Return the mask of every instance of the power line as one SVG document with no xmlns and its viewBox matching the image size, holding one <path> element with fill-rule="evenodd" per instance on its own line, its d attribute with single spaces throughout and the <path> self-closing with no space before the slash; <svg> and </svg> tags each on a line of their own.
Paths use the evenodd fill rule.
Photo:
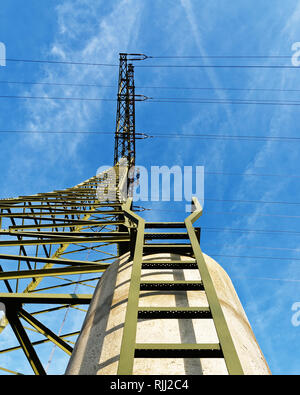
<svg viewBox="0 0 300 395">
<path fill-rule="evenodd" d="M 300 215 L 295 215 L 275 214 L 260 214 L 254 213 L 256 214 L 251 213 L 229 212 L 220 212 L 206 211 L 202 214 L 209 215 L 234 215 L 252 217 L 269 217 L 288 218 L 300 218 Z M 173 212 L 177 212 L 180 210 L 172 209 L 151 209 L 151 211 L 158 211 Z"/>
<path fill-rule="evenodd" d="M 40 63 L 55 64 L 74 65 L 94 66 L 104 66 L 115 67 L 119 67 L 119 64 L 105 63 L 84 62 L 68 61 L 64 61 L 46 60 L 26 59 L 24 59 L 6 58 L 1 60 L 6 60 L 6 62 L 15 62 L 34 63 Z"/>
<path fill-rule="evenodd" d="M 32 134 L 40 133 L 43 134 L 107 134 L 112 135 L 116 132 L 95 131 L 51 131 L 31 130 L 0 130 L 0 133 L 13 133 Z"/>
<path fill-rule="evenodd" d="M 147 133 L 135 133 L 143 138 L 154 137 L 186 138 L 214 139 L 236 140 L 247 141 L 251 140 L 258 141 L 275 141 L 298 142 L 300 141 L 300 137 L 269 136 L 241 136 L 227 135 L 192 134 L 183 134 L 179 134 L 171 133 L 160 133 L 152 134 L 151 136 Z M 115 132 L 103 131 L 42 131 L 38 130 L 34 131 L 22 130 L 0 130 L 0 133 L 28 133 L 63 134 L 115 134 Z M 204 172 L 207 174 L 237 175 L 246 176 L 265 176 L 284 177 L 282 176 L 291 177 L 300 177 L 300 175 L 267 174 L 243 173 L 231 173 L 221 172 L 215 171 L 217 172 Z"/>
<path fill-rule="evenodd" d="M 237 248 L 255 249 L 274 250 L 280 250 L 287 251 L 300 252 L 300 249 L 298 248 L 290 248 L 278 247 L 260 246 L 255 246 L 241 245 L 237 245 L 233 244 L 235 245 L 228 247 L 230 248 L 239 249 Z M 204 244 L 203 248 L 205 249 L 206 248 L 216 247 L 215 245 L 207 245 L 204 243 L 202 244 Z M 216 246 L 218 247 L 220 246 Z"/>
<path fill-rule="evenodd" d="M 33 134 L 37 133 L 46 134 L 101 134 L 114 135 L 116 132 L 102 131 L 49 131 L 34 130 L 36 131 L 30 130 L 0 130 L 0 133 L 6 133 L 29 134 Z M 264 174 L 254 173 L 248 173 L 244 172 L 240 173 L 233 172 L 209 171 L 204 171 L 205 174 L 212 175 L 216 175 L 239 176 L 272 177 L 298 178 L 300 178 L 300 175 L 292 174 L 272 174 L 268 173 Z M 136 133 L 137 136 L 141 136 L 141 138 L 145 138 L 150 137 L 144 133 Z M 299 204 L 296 202 L 281 202 L 287 204 Z M 263 202 L 266 203 L 273 203 L 271 202 Z M 184 137 L 190 136 L 189 134 Z M 282 203 L 280 202 L 273 202 L 276 203 Z M 281 138 L 287 138 L 286 136 Z M 248 202 L 253 202 L 252 200 Z"/>
<path fill-rule="evenodd" d="M 135 65 L 135 67 L 144 68 L 200 68 L 198 69 L 204 68 L 202 69 L 209 68 L 228 68 L 235 69 L 239 68 L 244 69 L 295 69 L 299 69 L 300 68 L 292 65 L 193 65 L 189 64 L 183 65 L 176 64 L 176 65 L 172 64 L 156 65 L 158 64 L 154 65 Z"/>
<path fill-rule="evenodd" d="M 173 86 L 136 86 L 136 88 L 141 89 L 156 89 L 177 90 L 200 90 L 208 91 L 206 90 L 213 91 L 245 91 L 250 92 L 254 91 L 279 92 L 300 92 L 300 89 L 291 89 L 269 88 L 247 88 L 225 87 L 193 87 Z"/>
<path fill-rule="evenodd" d="M 70 83 L 47 82 L 43 82 L 23 81 L 15 81 L 1 80 L 0 83 L 3 84 L 15 84 L 34 85 L 38 85 L 57 86 L 64 86 L 83 87 L 98 87 L 109 88 L 107 87 L 113 88 L 117 88 L 117 85 L 110 85 L 94 84 Z"/>
<path fill-rule="evenodd" d="M 220 102 L 228 101 L 227 99 L 222 99 L 204 98 L 200 98 L 186 97 L 188 98 L 180 97 L 176 98 L 172 97 L 158 97 L 160 98 L 155 97 L 151 97 L 147 99 L 150 100 L 164 100 L 168 102 L 169 101 L 178 100 L 186 102 L 193 101 L 191 102 L 198 101 L 200 102 L 210 100 Z M 295 103 L 299 104 L 300 102 L 299 100 L 273 100 L 249 99 L 233 99 L 232 101 L 237 102 L 247 102 L 263 103 L 267 102 L 274 103 Z M 230 101 L 232 100 L 230 99 L 228 100 Z"/>
<path fill-rule="evenodd" d="M 76 97 L 59 97 L 39 96 L 32 96 L 12 95 L 0 95 L 0 98 L 25 99 L 33 99 L 54 100 L 65 100 L 86 101 L 111 101 L 115 102 L 119 99 L 113 98 L 96 98 Z M 135 101 L 145 101 L 149 99 L 151 99 L 143 95 L 135 95 Z"/>
<path fill-rule="evenodd" d="M 226 202 L 241 203 L 245 203 L 264 204 L 275 204 L 294 205 L 300 205 L 300 202 L 295 202 L 277 201 L 271 201 L 253 200 L 243 200 L 225 199 L 219 199 L 209 198 L 205 198 L 206 201 Z"/>
<path fill-rule="evenodd" d="M 300 261 L 300 258 L 293 258 L 279 257 L 275 257 L 257 256 L 245 256 L 235 255 L 217 254 L 211 253 L 210 255 L 217 257 L 228 257 L 233 258 L 252 259 L 263 259 L 274 260 L 278 260 L 283 261 L 281 260 L 288 261 Z"/>
<path fill-rule="evenodd" d="M 276 201 L 272 201 L 256 200 L 252 200 L 232 199 L 227 199 L 207 198 L 205 197 L 204 201 L 221 202 L 239 203 L 256 204 L 273 204 L 294 205 L 300 205 L 300 202 L 296 202 Z M 181 210 L 171 209 L 154 209 L 154 211 L 179 211 Z M 149 197 L 148 196 L 139 196 L 140 199 L 144 199 Z M 151 198 L 159 198 L 159 196 L 152 196 L 151 194 Z"/>
<path fill-rule="evenodd" d="M 300 279 L 292 279 L 274 278 L 258 277 L 248 276 L 231 276 L 231 278 L 251 279 L 257 280 L 270 281 L 275 281 L 292 282 L 300 282 Z"/>
<path fill-rule="evenodd" d="M 10 95 L 0 95 L 0 98 L 4 98 L 23 99 L 29 99 L 56 100 L 66 100 L 85 101 L 117 101 L 117 99 L 109 98 L 93 98 L 73 97 L 58 97 L 38 96 L 28 96 Z"/>
<path fill-rule="evenodd" d="M 295 215 L 269 214 L 259 214 L 255 213 L 255 214 L 235 212 L 208 212 L 205 214 L 212 215 L 234 215 L 252 217 L 258 217 L 256 216 L 263 217 L 269 217 L 288 218 L 300 218 L 300 215 Z"/>
<path fill-rule="evenodd" d="M 296 106 L 300 106 L 300 101 L 278 100 L 246 100 L 240 99 L 230 100 L 199 98 L 159 98 L 149 97 L 142 95 L 136 95 L 138 96 L 134 101 L 140 101 L 150 103 L 173 103 L 196 104 L 248 104 L 263 105 Z M 75 97 L 60 97 L 38 96 L 7 95 L 0 95 L 0 98 L 7 99 L 27 99 L 58 100 L 81 101 L 100 101 L 115 102 L 118 100 L 115 98 L 97 98 Z"/>
<path fill-rule="evenodd" d="M 232 228 L 212 227 L 208 227 L 204 226 L 200 228 L 202 229 L 211 232 L 223 232 L 244 233 L 249 233 L 270 234 L 279 234 L 296 235 L 300 236 L 300 232 L 294 231 L 284 230 L 280 230 L 254 229 L 250 229 Z"/>
<path fill-rule="evenodd" d="M 239 140 L 243 141 L 243 140 L 247 141 L 251 140 L 258 141 L 273 141 L 298 142 L 300 141 L 300 137 L 273 136 L 245 136 L 229 135 L 207 134 L 186 134 L 178 132 L 176 133 L 156 133 L 151 135 L 151 136 L 147 133 L 135 133 L 138 135 L 146 137 L 159 137 L 182 138 L 189 138 L 212 139 Z M 67 133 L 99 134 L 113 134 L 116 132 L 104 131 L 42 131 L 10 130 L 0 130 L 0 133 L 56 133 L 60 134 Z M 259 174 L 247 173 L 234 173 L 212 172 L 206 172 L 207 174 L 240 175 L 257 175 Z M 260 175 L 263 176 L 283 176 L 285 175 L 265 174 Z M 300 175 L 294 175 L 294 177 L 300 177 Z"/>
<path fill-rule="evenodd" d="M 279 92 L 300 92 L 300 89 L 291 89 L 269 88 L 247 88 L 225 87 L 197 87 L 159 86 L 135 86 L 135 88 L 140 89 L 156 89 L 179 90 L 203 90 L 220 91 L 245 91 L 249 92 L 254 91 Z M 17 81 L 1 80 L 0 83 L 3 84 L 16 84 L 35 85 L 58 86 L 88 87 L 111 88 L 117 88 L 117 85 L 106 85 L 94 83 L 83 83 L 51 82 L 24 81 Z"/>
<path fill-rule="evenodd" d="M 290 174 L 266 174 L 260 173 L 262 174 L 256 173 L 237 173 L 214 171 L 204 171 L 205 174 L 215 175 L 219 175 L 238 176 L 249 176 L 268 177 L 283 177 L 296 178 L 300 178 L 300 175 Z"/>
<path fill-rule="evenodd" d="M 262 100 L 254 99 L 256 100 L 232 99 L 219 99 L 197 98 L 156 98 L 149 98 L 149 100 L 145 100 L 146 103 L 169 103 L 192 104 L 243 104 L 250 105 L 248 104 L 257 105 L 269 105 L 290 106 L 300 106 L 300 101 L 274 100 Z"/>
<path fill-rule="evenodd" d="M 178 131 L 173 133 L 167 132 L 156 132 L 152 133 L 151 137 L 184 138 L 190 138 L 213 139 L 221 139 L 247 141 L 253 140 L 258 141 L 300 141 L 300 137 L 274 136 L 261 136 L 255 135 L 257 136 L 245 135 L 246 136 L 239 135 L 235 135 L 213 134 L 201 134 L 197 133 L 191 134 L 182 133 Z"/>
<path fill-rule="evenodd" d="M 162 56 L 147 56 L 147 58 L 159 59 L 290 59 L 292 55 L 193 55 L 189 56 L 191 55 L 184 56 L 186 55 L 166 55 Z"/>
<path fill-rule="evenodd" d="M 112 131 L 58 131 L 24 130 L 0 130 L 0 133 L 6 133 L 29 134 L 33 134 L 37 133 L 46 134 L 102 134 L 113 135 L 116 133 Z M 300 175 L 292 174 L 272 174 L 268 173 L 264 174 L 254 173 L 248 173 L 244 172 L 240 173 L 233 172 L 211 171 L 204 171 L 205 174 L 210 175 L 221 175 L 234 176 L 269 177 L 300 178 Z M 261 203 L 268 203 L 289 204 L 300 204 L 296 202 L 267 202 L 265 201 Z M 150 137 L 144 133 L 140 133 L 136 132 L 136 136 L 140 136 L 144 139 Z M 277 136 L 277 138 L 284 138 L 288 139 L 287 137 L 283 137 Z M 183 137 L 190 137 L 190 135 L 186 135 Z M 255 201 L 247 201 L 251 203 Z M 177 135 L 173 137 L 178 137 Z M 239 202 L 235 200 L 231 200 L 234 201 Z"/>
<path fill-rule="evenodd" d="M 247 141 L 251 140 L 264 141 L 288 141 L 295 142 L 300 141 L 300 137 L 273 136 L 257 136 L 245 135 L 247 136 L 212 134 L 186 134 L 178 132 L 172 133 L 162 132 L 164 133 L 155 133 L 148 137 L 157 137 L 180 138 L 192 138 L 215 139 L 240 140 L 241 141 L 245 140 Z M 92 133 L 111 134 L 115 132 L 104 132 L 82 131 L 64 131 L 56 132 L 44 131 L 40 133 Z M 0 131 L 0 133 L 32 133 L 32 131 L 23 131 L 8 130 L 4 131 Z M 57 99 L 57 98 L 41 97 L 35 97 L 33 98 L 51 99 Z M 89 99 L 92 100 L 114 100 L 112 99 Z M 59 98 L 60 99 L 74 99 L 72 98 Z M 22 97 L 20 98 L 31 98 L 33 97 Z M 80 100 L 78 97 L 74 100 Z M 212 171 L 211 174 L 215 174 Z M 85 100 L 90 100 L 88 99 L 82 99 Z"/>
<path fill-rule="evenodd" d="M 28 134 L 38 134 L 36 133 L 45 134 L 85 134 L 110 135 L 114 135 L 115 133 L 116 132 L 102 131 L 51 131 L 31 130 L 0 130 L 0 133 L 7 133 Z M 148 134 L 135 132 L 135 138 L 138 139 L 145 139 L 149 137 Z M 121 134 L 126 134 L 125 132 Z"/>
<path fill-rule="evenodd" d="M 194 65 L 188 64 L 184 65 L 178 64 L 165 64 L 161 65 L 157 64 L 148 64 L 146 65 L 135 65 L 135 67 L 146 68 L 260 68 L 283 69 L 297 69 L 297 67 L 290 65 L 201 65 Z M 27 59 L 5 58 L 6 62 L 17 62 L 30 63 L 53 64 L 74 65 L 95 66 L 119 67 L 119 64 L 111 63 L 86 62 L 72 61 L 43 60 L 37 59 Z M 255 59 L 264 58 L 265 60 L 272 57 L 268 56 L 210 56 L 212 57 L 206 56 L 207 57 L 202 56 L 197 58 L 208 58 L 221 59 Z M 146 58 L 160 58 L 156 57 L 146 56 Z M 283 57 L 279 57 L 282 59 L 287 57 Z"/>
</svg>

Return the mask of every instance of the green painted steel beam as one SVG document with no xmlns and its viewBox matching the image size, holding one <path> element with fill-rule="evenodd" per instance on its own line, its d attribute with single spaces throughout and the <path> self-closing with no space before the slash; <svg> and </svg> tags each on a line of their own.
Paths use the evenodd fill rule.
<svg viewBox="0 0 300 395">
<path fill-rule="evenodd" d="M 55 258 L 51 258 L 35 256 L 29 256 L 5 254 L 0 254 L 0 259 L 18 261 L 22 261 L 37 262 L 49 264 L 70 265 L 75 266 L 92 265 L 96 265 L 102 267 L 102 265 L 106 266 L 106 263 L 99 262 L 95 261 L 86 261 L 69 259 Z"/>
<path fill-rule="evenodd" d="M 107 237 L 115 237 L 113 236 L 122 237 L 127 237 L 129 236 L 128 232 L 120 232 L 116 231 L 108 232 L 103 232 L 99 234 L 99 232 L 81 232 L 59 231 L 51 232 L 39 231 L 27 232 L 21 231 L 23 232 L 15 231 L 8 230 L 6 231 L 0 231 L 0 235 L 18 236 L 27 237 L 37 236 L 38 237 L 54 237 L 61 236 L 67 239 L 69 237 L 90 237 L 99 238 L 99 236 L 104 238 Z"/>
<path fill-rule="evenodd" d="M 90 243 L 102 242 L 107 243 L 114 243 L 127 242 L 131 240 L 128 236 L 114 237 L 100 237 L 102 236 L 94 237 L 74 237 L 62 238 L 62 237 L 47 239 L 42 239 L 36 238 L 38 239 L 22 240 L 10 240 L 0 241 L 0 247 L 9 246 L 13 246 L 40 245 L 57 244 L 74 243 L 78 244 L 87 242 Z"/>
<path fill-rule="evenodd" d="M 5 304 L 14 303 L 22 303 L 26 304 L 27 303 L 42 304 L 46 303 L 47 304 L 67 304 L 71 305 L 76 304 L 89 304 L 92 298 L 92 294 L 61 294 L 31 293 L 25 292 L 27 293 L 0 293 L 0 301 Z"/>
<path fill-rule="evenodd" d="M 0 366 L 0 370 L 2 370 L 2 371 L 16 375 L 23 375 L 22 373 L 18 372 L 8 369 L 4 368 Z"/>
<path fill-rule="evenodd" d="M 88 221 L 77 220 L 71 219 L 73 220 L 67 220 L 61 223 L 37 224 L 39 225 L 32 224 L 24 225 L 18 225 L 10 226 L 9 229 L 37 229 L 58 228 L 62 228 L 69 227 L 71 228 L 79 225 L 92 227 L 93 226 L 99 226 L 116 225 L 116 226 L 124 224 L 124 222 L 122 221 L 105 221 L 101 220 L 101 221 L 94 220 Z M 51 218 L 47 220 L 54 221 L 56 220 L 52 218 Z"/>
<path fill-rule="evenodd" d="M 28 216 L 24 216 L 16 214 L 14 218 L 34 220 L 45 221 L 56 221 L 57 223 L 57 228 L 60 222 L 65 223 L 80 225 L 92 222 L 91 220 L 83 218 L 78 219 L 72 218 L 68 218 L 48 217 L 38 216 L 39 212 L 35 215 Z M 95 220 L 93 221 L 96 222 L 107 222 L 99 219 L 99 221 Z M 14 225 L 10 227 L 10 229 L 14 227 Z M 51 212 L 46 214 L 51 215 Z"/>
<path fill-rule="evenodd" d="M 132 374 L 133 368 L 136 337 L 138 313 L 138 308 L 140 288 L 140 281 L 143 255 L 144 233 L 145 221 L 129 209 L 133 199 L 128 199 L 124 208 L 124 213 L 126 217 L 137 225 L 133 259 L 129 290 L 124 326 L 121 345 L 120 356 L 118 367 L 118 375 L 125 375 Z"/>
<path fill-rule="evenodd" d="M 34 290 L 33 292 L 39 292 L 57 288 L 67 287 L 71 285 L 78 284 L 88 285 L 86 283 L 90 281 L 100 280 L 98 279 L 100 279 L 99 275 L 98 277 L 94 277 L 92 278 L 75 281 L 70 281 L 56 285 L 40 288 Z M 34 279 L 39 279 L 39 277 L 38 277 Z"/>
<path fill-rule="evenodd" d="M 186 218 L 185 222 L 193 250 L 194 256 L 197 262 L 201 278 L 213 318 L 216 330 L 223 353 L 225 361 L 229 374 L 240 375 L 244 373 L 230 333 L 222 308 L 206 263 L 199 244 L 193 224 L 202 214 L 202 208 L 196 198 L 193 198 L 192 203 L 195 209 L 195 211 Z"/>
<path fill-rule="evenodd" d="M 25 213 L 21 212 L 7 213 L 2 213 L 1 212 L 0 217 L 6 218 L 4 217 L 11 218 L 9 217 L 16 218 L 24 218 L 24 219 L 33 217 L 33 214 L 37 214 L 39 216 L 45 216 L 50 214 L 53 215 L 81 215 L 91 213 L 96 214 L 115 215 L 119 215 L 124 214 L 120 211 L 116 211 L 112 210 L 113 211 L 103 210 L 102 211 L 96 210 L 70 210 L 50 211 L 45 212 L 41 212 L 43 211 L 35 212 L 31 212 Z M 41 205 L 40 209 L 44 209 Z M 32 208 L 29 205 L 28 208 Z"/>
<path fill-rule="evenodd" d="M 0 350 L 0 354 L 2 354 L 18 350 L 22 347 L 20 346 L 14 346 L 16 347 L 12 347 L 5 349 Z M 76 336 L 80 334 L 80 331 L 79 331 L 74 332 L 65 334 L 58 336 L 62 339 L 64 339 L 69 337 Z M 32 342 L 32 346 L 40 345 L 46 343 L 50 342 L 50 339 L 47 338 L 42 340 Z"/>
<path fill-rule="evenodd" d="M 2 204 L 0 199 L 0 209 L 14 208 L 41 209 L 50 209 L 62 207 L 80 207 L 84 208 L 89 206 L 89 204 L 83 203 L 74 203 L 70 202 L 60 203 L 56 200 L 54 200 L 54 204 L 47 204 L 31 205 L 33 204 L 28 205 L 25 203 L 22 205 L 18 204 L 16 207 L 16 203 L 12 204 L 10 208 L 10 204 Z M 122 203 L 93 203 L 92 205 L 96 207 L 121 207 Z M 40 201 L 44 202 L 44 199 Z"/>
<path fill-rule="evenodd" d="M 68 309 L 70 306 L 71 305 L 66 304 L 64 305 L 62 305 L 50 308 L 45 309 L 32 312 L 31 313 L 33 316 L 52 312 L 65 309 Z M 77 305 L 72 305 L 71 307 L 73 307 Z"/>
<path fill-rule="evenodd" d="M 69 355 L 71 355 L 73 350 L 73 348 L 43 324 L 29 313 L 23 309 L 21 308 L 19 312 L 20 317 L 24 319 L 27 322 L 39 332 L 45 336 L 56 345 L 65 352 Z"/>
<path fill-rule="evenodd" d="M 33 370 L 36 375 L 47 375 L 40 361 L 34 348 L 31 343 L 25 330 L 22 325 L 18 316 L 17 310 L 12 308 L 8 308 L 6 312 L 6 316 L 16 337 L 18 340 L 20 345 L 23 350 L 26 357 Z"/>
<path fill-rule="evenodd" d="M 4 280 L 20 279 L 29 278 L 48 277 L 62 275 L 68 274 L 67 275 L 83 274 L 100 272 L 104 272 L 109 266 L 109 264 L 101 265 L 95 265 L 73 266 L 59 268 L 45 269 L 22 270 L 6 272 L 0 272 L 0 281 Z"/>
</svg>

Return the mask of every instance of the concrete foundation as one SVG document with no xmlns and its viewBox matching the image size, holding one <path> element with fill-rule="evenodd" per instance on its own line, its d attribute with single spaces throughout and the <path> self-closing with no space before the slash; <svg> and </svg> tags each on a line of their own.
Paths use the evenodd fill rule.
<svg viewBox="0 0 300 395">
<path fill-rule="evenodd" d="M 132 265 L 127 253 L 108 268 L 99 282 L 68 366 L 66 371 L 66 375 L 112 375 L 117 374 L 119 356 L 126 310 Z M 223 311 L 245 374 L 270 374 L 270 370 L 258 345 L 248 320 L 228 275 L 216 261 L 204 254 Z M 218 339 L 212 319 L 146 319 L 138 321 L 136 343 L 218 343 Z M 171 375 L 228 374 L 224 360 L 220 358 L 211 359 L 207 358 L 167 358 L 163 359 L 153 358 L 135 358 L 133 374 L 140 375 Z M 205 291 L 141 291 L 139 305 L 153 307 L 187 307 L 208 306 Z M 199 271 L 194 269 L 148 269 L 142 271 L 142 280 L 200 280 Z M 154 260 L 166 261 L 179 260 L 188 261 L 192 258 L 172 254 L 158 254 L 145 256 L 143 261 Z"/>
</svg>

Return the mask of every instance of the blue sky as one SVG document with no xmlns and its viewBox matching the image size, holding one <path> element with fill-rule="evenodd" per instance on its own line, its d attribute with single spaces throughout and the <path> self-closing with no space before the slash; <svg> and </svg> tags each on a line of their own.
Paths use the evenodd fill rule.
<svg viewBox="0 0 300 395">
<path fill-rule="evenodd" d="M 188 138 L 155 138 L 137 141 L 137 163 L 144 166 L 205 166 L 205 212 L 198 225 L 203 227 L 201 239 L 202 250 L 216 259 L 230 275 L 264 354 L 273 374 L 300 374 L 299 326 L 292 326 L 292 304 L 300 300 L 300 228 L 299 142 L 246 141 Z M 119 52 L 140 53 L 155 56 L 278 55 L 292 56 L 292 43 L 300 41 L 300 3 L 294 0 L 278 0 L 253 2 L 249 0 L 230 2 L 223 0 L 114 0 L 104 1 L 80 0 L 42 1 L 2 0 L 0 11 L 0 41 L 5 44 L 7 59 L 31 59 L 118 64 Z M 46 134 L 42 131 L 115 131 L 116 102 L 0 98 L 0 130 L 31 130 L 33 134 L 1 133 L 0 196 L 6 197 L 38 193 L 72 186 L 96 174 L 98 166 L 113 164 L 113 134 Z M 211 59 L 150 59 L 135 63 L 136 93 L 157 98 L 172 97 L 229 100 L 299 100 L 299 92 L 291 91 L 299 88 L 300 68 L 275 69 L 269 68 L 230 68 L 138 67 L 149 65 L 276 65 L 291 65 L 291 59 Z M 136 131 L 152 135 L 165 133 L 298 137 L 299 113 L 297 106 L 244 104 L 154 103 L 145 101 L 136 103 Z M 118 67 L 109 67 L 15 62 L 7 61 L 6 67 L 0 67 L 0 95 L 102 98 L 116 98 Z M 147 220 L 181 220 L 186 216 L 184 203 L 142 202 L 144 207 L 153 209 L 143 213 Z M 3 81 L 97 84 L 110 87 L 82 87 L 18 84 L 8 84 Z M 150 89 L 150 86 L 163 87 L 210 88 L 205 90 Z M 235 202 L 231 200 L 252 200 L 256 203 Z M 224 231 L 224 228 L 252 231 Z M 287 202 L 281 204 L 263 202 Z M 246 173 L 253 175 L 232 175 Z M 245 90 L 225 90 L 229 88 Z M 268 233 L 256 230 L 273 231 Z"/>
</svg>

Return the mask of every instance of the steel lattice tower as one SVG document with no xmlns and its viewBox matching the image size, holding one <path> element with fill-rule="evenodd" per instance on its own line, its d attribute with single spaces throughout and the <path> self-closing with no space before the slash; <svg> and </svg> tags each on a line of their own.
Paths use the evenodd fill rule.
<svg viewBox="0 0 300 395">
<path fill-rule="evenodd" d="M 121 158 L 126 158 L 129 166 L 135 166 L 135 97 L 134 74 L 134 68 L 132 64 L 128 64 L 127 55 L 122 53 L 120 55 L 118 100 L 117 105 L 116 129 L 115 136 L 114 163 L 115 166 L 119 162 Z"/>
<path fill-rule="evenodd" d="M 231 330 L 209 269 L 207 261 L 200 248 L 200 229 L 192 225 L 202 215 L 202 209 L 195 197 L 192 202 L 193 211 L 184 222 L 145 222 L 134 210 L 132 203 L 132 194 L 134 179 L 133 171 L 135 164 L 135 102 L 139 98 L 135 94 L 133 65 L 127 61 L 146 59 L 145 55 L 121 53 L 120 57 L 119 82 L 113 167 L 71 188 L 33 195 L 0 200 L 0 288 L 0 301 L 5 307 L 5 314 L 0 323 L 1 333 L 9 324 L 18 340 L 17 345 L 0 350 L 0 355 L 9 355 L 22 350 L 34 373 L 40 375 L 46 375 L 45 360 L 41 360 L 43 348 L 53 344 L 76 361 L 76 354 L 73 350 L 72 336 L 85 336 L 85 326 L 80 322 L 76 330 L 62 334 L 61 317 L 57 314 L 63 311 L 65 315 L 84 310 L 84 305 L 96 304 L 94 293 L 79 293 L 76 288 L 83 285 L 93 291 L 93 282 L 109 272 L 113 262 L 126 258 L 131 273 L 125 282 L 128 286 L 120 344 L 117 374 L 134 374 L 134 359 L 153 358 L 157 359 L 172 358 L 203 358 L 224 360 L 229 374 L 244 374 L 240 353 L 231 335 Z M 179 343 L 140 343 L 136 341 L 139 320 L 161 320 L 212 320 L 218 337 L 218 342 L 187 342 L 183 340 Z M 208 305 L 140 306 L 141 292 L 158 292 L 162 295 L 177 292 L 203 292 Z M 185 278 L 168 280 L 145 280 L 143 270 L 175 273 L 189 269 L 200 275 L 200 279 L 190 280 Z M 1 370 L 12 373 L 20 373 L 15 371 L 0 365 Z M 183 229 L 183 232 L 172 232 L 173 228 Z M 154 259 L 147 260 L 151 254 L 156 254 Z M 170 259 L 161 257 L 169 253 Z M 163 230 L 157 234 L 156 229 Z M 69 372 L 73 369 L 71 362 Z M 149 233 L 144 229 L 152 229 Z M 156 242 L 162 239 L 163 243 Z"/>
<path fill-rule="evenodd" d="M 58 335 L 41 322 L 47 314 L 54 322 L 58 310 L 72 310 L 79 305 L 89 304 L 92 294 L 71 294 L 59 293 L 65 289 L 75 289 L 78 284 L 92 284 L 118 255 L 128 250 L 130 245 L 130 233 L 128 227 L 124 226 L 124 213 L 122 209 L 122 200 L 119 193 L 119 177 L 121 178 L 125 195 L 130 187 L 131 178 L 127 180 L 128 168 L 134 165 L 135 151 L 134 107 L 134 89 L 133 66 L 127 63 L 127 54 L 120 54 L 120 65 L 116 131 L 115 136 L 115 162 L 112 168 L 71 188 L 33 195 L 0 200 L 0 258 L 1 262 L 0 271 L 1 290 L 0 301 L 5 307 L 5 314 L 0 323 L 1 333 L 9 323 L 20 345 L 0 350 L 2 356 L 22 349 L 35 374 L 46 374 L 38 354 L 43 352 L 42 345 L 50 341 L 70 356 L 72 352 L 70 337 L 78 335 L 80 328 L 75 332 Z M 43 335 L 45 339 L 36 341 L 32 340 L 30 330 L 25 329 L 23 321 L 30 325 L 33 330 Z M 124 176 L 120 174 L 120 162 L 122 158 L 127 159 Z M 0 364 L 0 369 L 11 372 Z M 112 174 L 117 174 L 117 179 L 112 179 Z M 30 307 L 30 312 L 25 309 L 25 305 Z M 75 280 L 74 275 L 81 278 Z M 52 293 L 44 293 L 47 289 Z M 39 306 L 40 310 L 33 307 Z M 104 196 L 108 198 L 100 200 Z"/>
</svg>

